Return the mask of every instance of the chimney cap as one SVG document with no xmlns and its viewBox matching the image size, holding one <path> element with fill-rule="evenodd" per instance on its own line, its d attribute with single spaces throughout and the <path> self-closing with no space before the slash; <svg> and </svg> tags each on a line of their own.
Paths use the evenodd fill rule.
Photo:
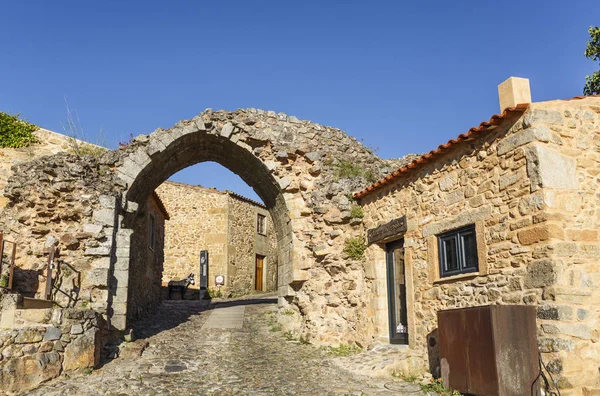
<svg viewBox="0 0 600 396">
<path fill-rule="evenodd" d="M 529 79 L 517 77 L 511 77 L 498 85 L 498 92 L 501 112 L 510 107 L 514 107 L 519 104 L 532 103 Z"/>
</svg>

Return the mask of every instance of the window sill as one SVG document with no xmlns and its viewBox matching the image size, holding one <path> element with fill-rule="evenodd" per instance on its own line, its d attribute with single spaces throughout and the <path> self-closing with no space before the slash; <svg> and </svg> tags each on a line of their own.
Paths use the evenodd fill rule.
<svg viewBox="0 0 600 396">
<path fill-rule="evenodd" d="M 481 272 L 472 272 L 468 273 L 450 276 L 437 279 L 432 283 L 436 284 L 450 283 L 452 282 L 462 280 L 472 279 L 482 275 Z"/>
</svg>

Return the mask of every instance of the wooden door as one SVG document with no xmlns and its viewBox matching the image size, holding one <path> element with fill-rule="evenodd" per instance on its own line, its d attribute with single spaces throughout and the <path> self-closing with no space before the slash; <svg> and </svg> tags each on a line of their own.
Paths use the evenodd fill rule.
<svg viewBox="0 0 600 396">
<path fill-rule="evenodd" d="M 259 291 L 263 291 L 263 276 L 264 260 L 264 256 L 256 255 L 255 284 L 255 290 Z"/>
</svg>

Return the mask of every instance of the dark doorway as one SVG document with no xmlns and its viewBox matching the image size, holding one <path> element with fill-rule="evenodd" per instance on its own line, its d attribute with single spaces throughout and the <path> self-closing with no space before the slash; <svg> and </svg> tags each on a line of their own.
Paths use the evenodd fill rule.
<svg viewBox="0 0 600 396">
<path fill-rule="evenodd" d="M 264 274 L 263 276 L 264 270 L 263 272 L 264 266 L 264 261 L 265 257 L 260 255 L 256 255 L 255 277 L 255 290 L 259 291 L 263 291 L 263 280 Z"/>
<path fill-rule="evenodd" d="M 405 268 L 403 239 L 386 244 L 386 250 L 388 293 L 389 316 L 390 330 L 390 343 L 395 344 L 408 344 L 408 328 L 407 317 Z"/>
</svg>

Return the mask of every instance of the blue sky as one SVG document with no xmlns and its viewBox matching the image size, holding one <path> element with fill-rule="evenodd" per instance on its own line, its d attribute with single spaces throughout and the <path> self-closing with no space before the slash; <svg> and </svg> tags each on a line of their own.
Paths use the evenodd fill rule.
<svg viewBox="0 0 600 396">
<path fill-rule="evenodd" d="M 209 107 L 214 109 L 261 108 L 285 113 L 340 128 L 372 147 L 379 147 L 378 155 L 387 158 L 428 151 L 498 113 L 497 85 L 511 75 L 530 78 L 534 102 L 581 95 L 585 76 L 599 67 L 583 55 L 590 25 L 600 25 L 600 2 L 596 0 L 499 2 L 469 1 L 306 1 L 298 2 L 268 1 L 112 1 L 94 2 L 72 1 L 3 1 L 0 29 L 0 111 L 22 114 L 29 121 L 59 132 L 66 121 L 65 99 L 76 112 L 89 139 L 96 142 L 101 129 L 104 143 L 113 148 L 133 134 L 148 133 L 159 127 L 168 128 L 180 119 L 189 119 Z M 254 192 L 237 177 L 218 165 L 200 164 L 173 176 L 178 181 L 232 190 L 256 199 Z"/>
</svg>

